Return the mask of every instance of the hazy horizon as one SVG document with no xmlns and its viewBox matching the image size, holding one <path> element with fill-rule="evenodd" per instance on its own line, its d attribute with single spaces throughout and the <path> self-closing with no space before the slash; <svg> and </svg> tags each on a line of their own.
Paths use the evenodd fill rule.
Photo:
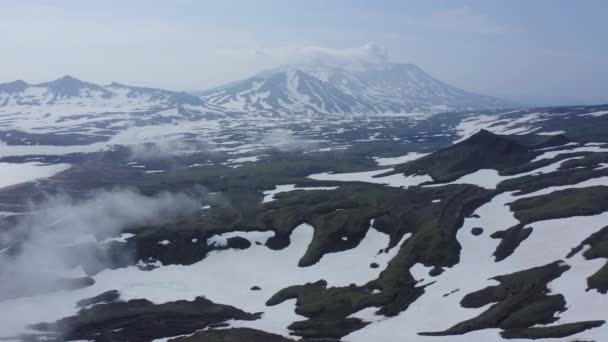
<svg viewBox="0 0 608 342">
<path fill-rule="evenodd" d="M 67 74 L 93 83 L 107 84 L 113 81 L 131 85 L 188 91 L 200 91 L 250 76 L 262 70 L 286 64 L 320 62 L 339 66 L 354 62 L 391 62 L 416 64 L 435 78 L 466 90 L 516 101 L 526 105 L 593 104 L 608 102 L 608 65 L 606 44 L 599 44 L 608 25 L 603 18 L 608 9 L 608 4 L 601 1 L 574 2 L 541 0 L 532 3 L 524 1 L 380 1 L 376 2 L 348 1 L 293 3 L 270 1 L 261 4 L 239 1 L 222 2 L 181 0 L 169 3 L 154 1 L 87 3 L 75 1 L 31 1 L 0 4 L 0 26 L 5 33 L 0 83 L 21 79 L 29 83 L 46 82 Z"/>
</svg>

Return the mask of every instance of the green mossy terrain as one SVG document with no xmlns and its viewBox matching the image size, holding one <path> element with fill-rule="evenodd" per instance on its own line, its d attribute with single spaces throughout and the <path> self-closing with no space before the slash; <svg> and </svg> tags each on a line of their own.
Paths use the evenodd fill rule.
<svg viewBox="0 0 608 342">
<path fill-rule="evenodd" d="M 553 137 L 529 135 L 525 136 L 501 136 L 482 129 L 480 132 L 463 141 L 446 148 L 441 149 L 429 155 L 405 164 L 398 166 L 392 171 L 386 174 L 396 174 L 401 173 L 405 175 L 427 174 L 431 176 L 434 181 L 440 183 L 453 181 L 465 175 L 481 169 L 509 170 L 514 167 L 528 163 L 541 153 L 532 151 L 534 149 L 552 146 L 558 146 L 568 142 L 570 140 L 560 136 Z"/>
<path fill-rule="evenodd" d="M 223 248 L 248 248 L 250 243 L 239 238 L 230 240 L 228 247 L 209 246 L 206 239 L 215 234 L 237 231 L 273 231 L 275 235 L 266 243 L 270 249 L 282 249 L 290 244 L 290 235 L 300 224 L 309 223 L 314 229 L 313 239 L 299 262 L 300 268 L 314 265 L 327 254 L 355 248 L 365 236 L 373 220 L 373 228 L 388 235 L 390 243 L 379 254 L 396 248 L 396 255 L 378 277 L 366 283 L 340 287 L 328 287 L 325 281 L 290 286 L 275 293 L 265 304 L 272 307 L 290 299 L 296 299 L 296 313 L 306 318 L 289 325 L 292 334 L 306 341 L 335 341 L 369 323 L 348 316 L 366 308 L 375 308 L 378 314 L 395 317 L 426 292 L 408 270 L 417 263 L 433 268 L 429 276 L 440 276 L 442 270 L 459 263 L 461 246 L 455 237 L 464 219 L 499 193 L 510 191 L 526 194 L 551 186 L 569 185 L 608 174 L 608 170 L 589 170 L 608 159 L 605 155 L 584 152 L 563 154 L 551 159 L 531 162 L 544 149 L 569 143 L 571 136 L 501 136 L 483 130 L 466 140 L 416 160 L 396 166 L 387 174 L 430 175 L 436 183 L 448 182 L 481 169 L 496 169 L 503 175 L 513 175 L 545 166 L 570 157 L 584 157 L 565 162 L 559 171 L 541 175 L 519 177 L 503 181 L 495 191 L 472 185 L 415 186 L 405 189 L 358 182 L 317 181 L 305 177 L 320 172 L 356 172 L 382 169 L 369 157 L 397 144 L 389 141 L 357 144 L 347 151 L 307 152 L 264 151 L 259 161 L 234 168 L 224 164 L 229 156 L 209 154 L 191 155 L 180 163 L 186 164 L 205 159 L 214 165 L 187 167 L 156 160 L 151 166 L 170 166 L 170 172 L 149 174 L 115 166 L 117 159 L 124 163 L 124 156 L 98 157 L 42 183 L 53 193 L 68 189 L 82 189 L 83 196 L 90 191 L 126 186 L 133 187 L 148 196 L 165 191 L 185 193 L 201 199 L 201 205 L 210 205 L 210 209 L 198 212 L 194 216 L 148 226 L 129 227 L 123 231 L 135 234 L 124 243 L 111 242 L 102 248 L 94 243 L 63 247 L 59 254 L 71 266 L 83 266 L 89 275 L 105 269 L 129 266 L 140 260 L 160 261 L 163 265 L 176 264 L 190 265 L 201 260 L 211 251 Z M 83 305 L 96 305 L 55 323 L 35 325 L 51 338 L 91 339 L 97 341 L 147 341 L 151 339 L 193 333 L 203 328 L 220 326 L 229 320 L 254 320 L 260 316 L 198 298 L 194 302 L 182 301 L 156 305 L 144 300 L 117 302 L 114 294 L 106 294 L 83 300 Z M 533 325 L 554 323 L 556 313 L 565 310 L 567 304 L 562 294 L 549 294 L 547 284 L 567 270 L 568 266 L 555 263 L 493 278 L 500 284 L 466 295 L 460 305 L 469 308 L 491 307 L 478 316 L 440 332 L 423 332 L 427 336 L 460 334 L 487 328 L 501 328 L 505 338 L 528 338 L 561 337 L 601 325 L 603 321 L 582 322 L 540 328 Z M 581 215 L 594 215 L 608 210 L 608 187 L 563 190 L 546 195 L 516 200 L 510 207 L 522 224 L 490 235 L 500 241 L 494 254 L 496 261 L 505 260 L 533 231 L 529 224 L 543 220 Z M 171 340 L 176 342 L 217 341 L 293 341 L 287 338 L 250 329 L 210 330 Z M 584 254 L 587 259 L 608 258 L 605 233 L 598 232 L 581 244 L 591 246 Z M 312 187 L 335 186 L 336 190 L 291 191 L 277 194 L 272 202 L 262 204 L 263 192 L 284 184 Z M 30 198 L 41 199 L 49 193 L 30 183 L 6 194 L 8 199 Z M 588 280 L 589 288 L 605 293 L 608 289 L 608 268 L 607 264 Z M 366 138 L 359 132 L 351 132 L 351 138 Z M 158 245 L 161 240 L 170 240 L 170 245 Z M 57 331 L 69 332 L 58 338 Z"/>
<path fill-rule="evenodd" d="M 389 190 L 385 187 L 380 187 L 382 196 L 375 199 L 375 206 L 368 209 L 372 215 L 363 217 L 361 229 L 367 229 L 370 219 L 375 218 L 374 227 L 390 235 L 392 241 L 397 241 L 406 233 L 412 234 L 399 248 L 398 252 L 378 278 L 364 285 L 333 288 L 326 288 L 325 283 L 318 283 L 291 287 L 281 291 L 271 298 L 268 305 L 275 305 L 291 298 L 297 298 L 296 312 L 310 319 L 290 326 L 295 335 L 309 337 L 340 337 L 362 327 L 364 323 L 356 319 L 346 317 L 366 307 L 377 307 L 379 315 L 394 316 L 404 310 L 424 292 L 423 287 L 418 287 L 409 270 L 415 263 L 421 263 L 426 266 L 449 267 L 459 262 L 460 247 L 455 236 L 465 217 L 473 212 L 477 207 L 490 199 L 491 192 L 474 186 L 451 185 L 439 188 L 410 188 L 406 190 L 397 189 Z M 303 260 L 310 255 L 317 255 L 319 252 L 309 252 L 311 248 L 328 249 L 327 241 L 332 241 L 331 235 L 325 235 L 318 245 L 313 240 Z M 343 233 L 341 225 L 324 227 L 324 232 L 337 230 L 342 234 L 336 234 L 335 240 L 338 244 Z M 285 194 L 285 198 L 305 197 L 313 198 L 316 193 L 312 191 L 299 194 Z M 346 215 L 368 215 L 365 210 L 358 209 Z M 433 205 L 432 200 L 439 195 L 436 191 L 441 191 L 443 200 Z M 334 192 L 342 198 L 350 198 L 337 191 L 321 194 L 328 197 Z M 277 208 L 285 208 L 284 199 L 279 199 L 276 204 Z M 372 201 L 371 191 L 367 190 L 365 198 Z M 369 186 L 351 185 L 358 189 Z M 297 203 L 309 203 L 301 198 Z M 342 190 L 347 191 L 350 186 L 343 186 Z M 332 218 L 332 222 L 342 222 Z M 335 209 L 331 208 L 329 212 L 333 213 Z M 342 213 L 347 210 L 341 210 L 336 213 Z"/>
<path fill-rule="evenodd" d="M 141 299 L 105 304 L 99 304 L 87 309 L 83 309 L 75 316 L 65 318 L 53 323 L 44 323 L 36 324 L 31 328 L 45 333 L 59 341 L 74 340 L 89 340 L 99 342 L 121 341 L 142 342 L 164 337 L 169 337 L 189 333 L 231 320 L 253 320 L 258 319 L 259 315 L 245 312 L 231 306 L 216 304 L 202 297 L 198 297 L 192 301 L 183 300 L 161 304 L 155 304 L 147 300 Z"/>
<path fill-rule="evenodd" d="M 608 210 L 608 186 L 596 186 L 592 187 L 567 189 L 553 192 L 549 194 L 519 199 L 509 205 L 515 216 L 522 224 L 528 224 L 539 221 L 577 216 L 583 216 L 596 215 Z"/>
</svg>

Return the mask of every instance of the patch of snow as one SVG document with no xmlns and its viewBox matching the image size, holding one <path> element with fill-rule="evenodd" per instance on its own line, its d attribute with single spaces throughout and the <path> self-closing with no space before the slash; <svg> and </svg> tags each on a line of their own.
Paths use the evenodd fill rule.
<svg viewBox="0 0 608 342">
<path fill-rule="evenodd" d="M 401 174 L 390 175 L 383 177 L 374 177 L 391 171 L 394 169 L 387 169 L 372 171 L 352 173 L 341 173 L 337 174 L 329 173 L 322 173 L 309 175 L 308 178 L 316 180 L 352 182 L 365 182 L 369 183 L 382 184 L 393 187 L 401 187 L 405 188 L 418 185 L 422 183 L 432 181 L 431 177 L 427 175 L 421 175 L 405 176 Z"/>
<path fill-rule="evenodd" d="M 522 177 L 530 175 L 538 175 L 557 171 L 561 165 L 567 161 L 582 158 L 584 157 L 572 157 L 561 160 L 559 160 L 549 165 L 527 172 L 513 175 L 505 176 L 500 175 L 498 171 L 491 169 L 481 169 L 472 173 L 463 176 L 458 179 L 446 184 L 473 184 L 488 189 L 496 189 L 499 183 L 505 180 Z M 446 183 L 441 184 L 436 184 L 426 185 L 429 187 L 445 185 Z"/>
<path fill-rule="evenodd" d="M 135 236 L 135 234 L 129 233 L 124 233 L 119 237 L 110 238 L 100 241 L 101 243 L 116 242 L 120 242 L 124 243 L 128 242 L 126 240 L 134 236 Z"/>
<path fill-rule="evenodd" d="M 374 157 L 374 159 L 379 166 L 391 166 L 400 164 L 415 160 L 425 156 L 429 154 L 428 153 L 424 153 L 412 152 L 403 156 L 386 158 Z"/>
<path fill-rule="evenodd" d="M 67 170 L 72 166 L 69 164 L 60 164 L 48 165 L 37 162 L 21 163 L 0 163 L 0 173 L 3 177 L 0 177 L 0 188 L 44 178 L 48 178 Z"/>
<path fill-rule="evenodd" d="M 598 117 L 606 115 L 608 115 L 608 111 L 599 111 L 595 112 L 582 114 L 579 116 L 587 116 Z"/>
<path fill-rule="evenodd" d="M 313 190 L 334 190 L 339 187 L 306 187 L 296 188 L 295 184 L 288 184 L 286 185 L 277 185 L 274 190 L 268 190 L 263 192 L 264 196 L 262 203 L 267 203 L 275 200 L 274 196 L 279 193 L 288 192 L 298 190 L 304 190 L 308 191 Z"/>
<path fill-rule="evenodd" d="M 566 133 L 565 131 L 561 130 L 557 131 L 543 132 L 537 132 L 534 134 L 541 135 L 550 135 L 550 136 L 554 135 L 558 135 Z"/>
<path fill-rule="evenodd" d="M 553 151 L 549 151 L 542 154 L 536 157 L 532 162 L 538 161 L 539 160 L 555 158 L 557 156 L 561 154 L 577 152 L 608 152 L 608 148 L 604 148 L 599 146 L 595 146 L 585 146 L 574 148 Z"/>
<path fill-rule="evenodd" d="M 242 232 L 236 231 L 238 232 L 231 232 L 219 234 L 214 235 L 207 239 L 207 244 L 210 246 L 226 246 L 229 238 L 237 237 L 241 237 L 246 239 L 253 244 L 259 243 L 264 245 L 267 241 L 269 239 L 275 235 L 273 231 L 256 231 Z"/>
<path fill-rule="evenodd" d="M 255 162 L 259 161 L 259 156 L 253 156 L 251 157 L 245 157 L 230 159 L 226 162 L 233 164 L 248 162 Z"/>
</svg>

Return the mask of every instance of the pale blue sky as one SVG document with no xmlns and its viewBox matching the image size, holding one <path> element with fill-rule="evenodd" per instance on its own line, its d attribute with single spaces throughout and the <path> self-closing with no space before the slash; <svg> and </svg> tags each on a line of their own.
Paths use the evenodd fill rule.
<svg viewBox="0 0 608 342">
<path fill-rule="evenodd" d="M 68 74 L 93 82 L 104 83 L 115 81 L 139 85 L 188 90 L 203 89 L 250 75 L 262 69 L 297 60 L 298 55 L 315 53 L 320 46 L 330 53 L 350 53 L 370 41 L 386 47 L 390 61 L 415 63 L 437 78 L 468 90 L 534 103 L 589 103 L 608 102 L 608 0 L 482 0 L 468 1 L 446 0 L 393 1 L 319 0 L 202 1 L 192 0 L 86 1 L 0 0 L 0 32 L 2 47 L 0 57 L 0 82 L 21 79 L 32 82 L 44 81 Z"/>
</svg>

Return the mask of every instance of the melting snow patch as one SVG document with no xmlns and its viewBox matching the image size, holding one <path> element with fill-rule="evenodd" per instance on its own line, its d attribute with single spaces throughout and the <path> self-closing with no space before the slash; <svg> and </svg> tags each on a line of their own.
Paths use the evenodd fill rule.
<svg viewBox="0 0 608 342">
<path fill-rule="evenodd" d="M 599 146 L 591 145 L 590 146 L 586 145 L 586 146 L 568 149 L 553 151 L 549 151 L 542 154 L 536 157 L 532 162 L 538 161 L 539 160 L 555 158 L 557 156 L 561 154 L 577 152 L 608 152 L 608 148 L 604 148 Z"/>
<path fill-rule="evenodd" d="M 392 171 L 394 169 L 382 169 L 384 170 L 369 171 L 365 172 L 333 174 L 334 173 L 321 173 L 308 176 L 308 178 L 317 180 L 332 181 L 357 182 L 363 182 L 387 185 L 393 187 L 402 187 L 406 188 L 410 186 L 415 186 L 425 182 L 433 181 L 431 177 L 427 175 L 423 175 L 405 176 L 401 174 L 390 175 L 383 177 L 375 177 L 375 176 Z"/>
<path fill-rule="evenodd" d="M 247 239 L 253 244 L 257 243 L 261 244 L 265 244 L 267 240 L 274 236 L 274 232 L 270 231 L 260 231 L 240 232 L 231 232 L 214 235 L 206 240 L 209 246 L 215 246 L 220 247 L 227 246 L 229 238 L 237 237 L 241 237 Z"/>
<path fill-rule="evenodd" d="M 417 287 L 428 285 L 434 281 L 430 278 L 432 278 L 429 274 L 429 272 L 434 268 L 432 267 L 427 267 L 420 263 L 416 263 L 413 267 L 410 268 L 410 272 L 414 279 L 418 280 Z"/>
<path fill-rule="evenodd" d="M 339 187 L 308 187 L 296 188 L 295 184 L 288 184 L 286 185 L 277 185 L 274 190 L 263 191 L 264 196 L 265 195 L 262 203 L 267 203 L 275 200 L 274 197 L 277 193 L 288 192 L 298 190 L 334 190 Z"/>
<path fill-rule="evenodd" d="M 0 174 L 3 174 L 0 178 L 0 188 L 36 180 L 37 179 L 48 178 L 53 176 L 70 168 L 71 164 L 63 164 L 47 165 L 37 162 L 32 162 L 28 163 L 19 164 L 15 163 L 0 163 Z"/>
<path fill-rule="evenodd" d="M 135 234 L 129 233 L 124 233 L 119 237 L 109 238 L 102 241 L 100 242 L 102 243 L 115 242 L 119 242 L 126 243 L 128 238 L 135 236 Z"/>
<path fill-rule="evenodd" d="M 428 155 L 428 153 L 424 153 L 412 152 L 403 156 L 386 158 L 374 157 L 374 159 L 379 166 L 389 166 L 396 165 L 404 163 L 418 159 L 427 155 Z"/>
<path fill-rule="evenodd" d="M 599 111 L 590 113 L 582 114 L 579 116 L 589 116 L 598 117 L 606 115 L 608 115 L 608 111 Z"/>
<path fill-rule="evenodd" d="M 565 131 L 561 130 L 559 131 L 543 132 L 538 132 L 534 134 L 541 135 L 558 135 L 566 133 Z"/>
<path fill-rule="evenodd" d="M 235 164 L 247 162 L 255 162 L 259 161 L 259 157 L 257 156 L 253 156 L 249 157 L 244 157 L 232 159 L 230 159 L 226 162 L 233 164 Z"/>
<path fill-rule="evenodd" d="M 504 180 L 513 177 L 500 176 L 496 170 L 490 169 L 482 169 L 475 172 L 465 175 L 454 181 L 447 184 L 473 184 L 488 189 L 496 189 L 497 185 Z M 446 184 L 442 184 L 438 184 L 428 185 L 429 186 L 441 186 Z"/>
</svg>

